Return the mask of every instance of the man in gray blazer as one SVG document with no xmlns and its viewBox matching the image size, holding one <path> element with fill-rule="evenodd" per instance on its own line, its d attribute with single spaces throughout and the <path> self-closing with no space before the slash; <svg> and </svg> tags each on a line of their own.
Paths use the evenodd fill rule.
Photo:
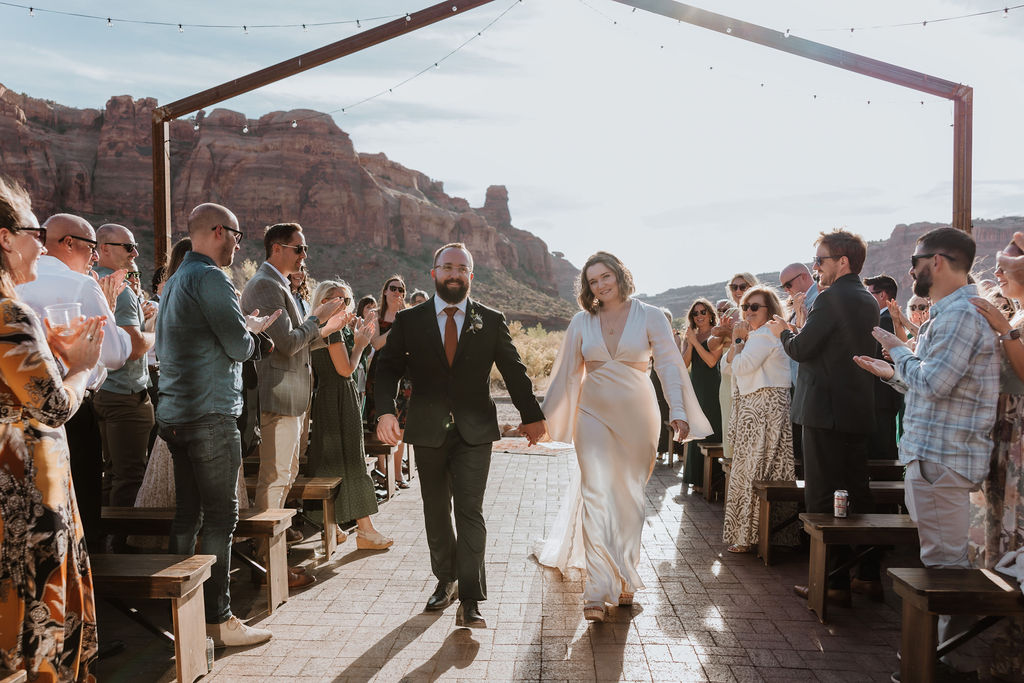
<svg viewBox="0 0 1024 683">
<path fill-rule="evenodd" d="M 310 343 L 321 336 L 325 337 L 341 327 L 341 315 L 332 318 L 336 312 L 344 312 L 340 301 L 324 302 L 307 317 L 302 315 L 290 290 L 289 275 L 300 271 L 306 256 L 307 248 L 301 226 L 296 223 L 283 223 L 267 227 L 264 237 L 266 260 L 244 287 L 241 299 L 242 310 L 250 314 L 257 309 L 264 315 L 280 309 L 284 312 L 266 331 L 274 342 L 274 351 L 256 363 L 259 380 L 262 442 L 260 446 L 260 464 L 255 503 L 256 507 L 266 509 L 281 508 L 297 475 L 303 417 L 310 405 L 312 384 L 309 350 Z"/>
</svg>

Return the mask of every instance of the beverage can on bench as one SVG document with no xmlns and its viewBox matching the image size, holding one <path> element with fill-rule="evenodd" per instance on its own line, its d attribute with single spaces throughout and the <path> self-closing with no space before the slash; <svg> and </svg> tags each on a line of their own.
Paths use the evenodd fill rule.
<svg viewBox="0 0 1024 683">
<path fill-rule="evenodd" d="M 846 518 L 847 516 L 849 494 L 847 490 L 836 490 L 834 493 L 834 517 L 839 518 Z"/>
</svg>

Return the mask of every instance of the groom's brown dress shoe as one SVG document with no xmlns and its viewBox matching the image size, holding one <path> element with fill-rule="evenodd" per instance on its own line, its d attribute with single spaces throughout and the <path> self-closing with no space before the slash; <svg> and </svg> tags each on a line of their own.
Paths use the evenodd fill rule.
<svg viewBox="0 0 1024 683">
<path fill-rule="evenodd" d="M 432 595 L 429 597 L 425 607 L 425 611 L 433 611 L 442 610 L 446 608 L 450 605 L 457 595 L 456 581 L 439 581 Z"/>
<path fill-rule="evenodd" d="M 475 628 L 486 628 L 486 623 L 480 612 L 476 601 L 467 601 L 465 600 L 460 603 L 456 616 L 455 624 L 460 627 Z"/>
<path fill-rule="evenodd" d="M 827 589 L 826 598 L 829 604 L 844 607 L 850 607 L 852 603 L 850 590 L 846 589 L 830 589 Z M 807 599 L 809 595 L 809 590 L 808 586 L 802 585 L 795 585 L 793 588 L 795 594 L 803 599 Z"/>
</svg>

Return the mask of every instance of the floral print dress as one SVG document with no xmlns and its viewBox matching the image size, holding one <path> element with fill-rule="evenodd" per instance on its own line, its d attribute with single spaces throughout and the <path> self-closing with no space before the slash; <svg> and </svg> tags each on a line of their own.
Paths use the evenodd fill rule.
<svg viewBox="0 0 1024 683">
<path fill-rule="evenodd" d="M 91 576 L 85 541 L 71 479 L 68 447 L 63 426 L 78 408 L 81 398 L 63 385 L 59 369 L 47 345 L 39 320 L 26 305 L 10 299 L 0 299 L 0 669 L 28 670 L 30 682 L 72 681 L 85 683 L 95 681 L 89 670 L 97 649 L 96 619 Z"/>
</svg>

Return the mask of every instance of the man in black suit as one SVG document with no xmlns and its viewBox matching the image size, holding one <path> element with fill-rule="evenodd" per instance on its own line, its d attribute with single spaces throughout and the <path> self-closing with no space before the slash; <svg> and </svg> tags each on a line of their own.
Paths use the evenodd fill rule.
<svg viewBox="0 0 1024 683">
<path fill-rule="evenodd" d="M 869 443 L 869 456 L 873 458 L 896 460 L 898 456 L 898 447 L 896 429 L 897 415 L 903 405 L 903 395 L 879 379 L 875 380 L 875 396 L 876 428 Z M 869 293 L 876 299 L 880 310 L 880 319 L 879 326 L 891 333 L 895 333 L 892 317 L 888 307 L 890 302 L 896 300 L 898 289 L 896 281 L 885 274 L 863 279 Z M 881 345 L 878 345 L 874 357 L 883 358 Z"/>
<path fill-rule="evenodd" d="M 772 332 L 780 338 L 787 354 L 799 363 L 797 386 L 794 395 L 793 421 L 802 426 L 806 510 L 810 512 L 832 512 L 834 490 L 845 489 L 848 493 L 851 512 L 872 512 L 873 504 L 868 484 L 868 441 L 875 428 L 874 379 L 863 377 L 852 357 L 859 355 L 873 355 L 877 347 L 871 331 L 879 322 L 878 306 L 858 277 L 866 256 L 866 245 L 859 236 L 840 230 L 820 234 L 813 268 L 819 275 L 819 293 L 800 333 L 778 316 L 768 324 Z M 840 572 L 830 579 L 829 600 L 843 604 L 850 603 L 850 581 L 848 573 Z M 861 565 L 860 580 L 878 581 L 878 567 Z M 852 551 L 847 547 L 831 552 L 834 567 L 846 561 Z M 807 586 L 795 586 L 796 593 L 806 598 Z"/>
<path fill-rule="evenodd" d="M 413 382 L 403 440 L 415 447 L 432 571 L 439 581 L 425 608 L 429 610 L 445 609 L 454 599 L 457 579 L 460 605 L 456 618 L 457 626 L 486 627 L 477 603 L 486 599 L 484 560 L 486 534 L 482 506 L 488 474 L 492 442 L 500 438 L 494 403 L 490 397 L 489 371 L 496 364 L 524 423 L 520 429 L 532 445 L 546 434 L 544 417 L 502 314 L 468 298 L 473 272 L 472 256 L 463 243 L 450 243 L 435 251 L 432 273 L 437 294 L 423 304 L 398 312 L 378 361 L 375 389 L 378 438 L 394 446 L 402 438 L 395 412 L 395 398 L 400 378 L 407 377 Z M 453 501 L 457 538 L 450 521 Z"/>
</svg>

